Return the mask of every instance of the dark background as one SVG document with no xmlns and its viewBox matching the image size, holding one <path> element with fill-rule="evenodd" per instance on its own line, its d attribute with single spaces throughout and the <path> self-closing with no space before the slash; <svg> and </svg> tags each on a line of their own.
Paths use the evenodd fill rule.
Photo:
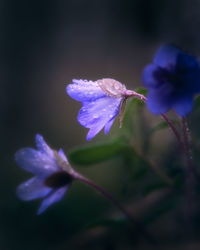
<svg viewBox="0 0 200 250">
<path fill-rule="evenodd" d="M 161 44 L 171 42 L 197 55 L 200 55 L 200 0 L 131 0 L 127 1 L 109 0 L 100 0 L 31 1 L 0 0 L 0 28 L 1 32 L 0 41 L 0 109 L 1 115 L 0 132 L 1 148 L 0 195 L 0 250 L 65 249 L 121 249 L 113 243 L 114 239 L 108 237 L 102 242 L 95 241 L 98 230 L 81 240 L 85 233 L 84 228 L 88 221 L 92 221 L 102 214 L 107 213 L 112 209 L 109 203 L 88 188 L 81 184 L 76 184 L 63 201 L 49 209 L 45 214 L 39 217 L 35 215 L 38 202 L 25 203 L 18 200 L 15 194 L 16 186 L 27 178 L 28 174 L 20 170 L 14 162 L 14 154 L 18 149 L 28 146 L 34 147 L 34 137 L 36 133 L 41 133 L 50 145 L 56 148 L 63 147 L 66 153 L 70 148 L 85 143 L 86 130 L 78 124 L 76 118 L 80 105 L 68 97 L 65 91 L 65 87 L 73 78 L 93 80 L 109 77 L 119 80 L 131 89 L 141 86 L 141 74 L 144 66 L 150 62 L 156 50 Z M 92 178 L 120 199 L 123 197 L 120 191 L 120 176 L 123 171 L 120 167 L 116 168 L 112 161 L 100 166 L 88 169 L 78 169 Z M 98 141 L 107 137 L 101 134 L 96 137 L 93 142 Z M 94 245 L 84 245 L 88 236 Z"/>
</svg>

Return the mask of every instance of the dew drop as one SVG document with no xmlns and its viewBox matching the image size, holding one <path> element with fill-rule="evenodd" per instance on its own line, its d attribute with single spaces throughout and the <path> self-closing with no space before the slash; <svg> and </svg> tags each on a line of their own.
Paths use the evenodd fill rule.
<svg viewBox="0 0 200 250">
<path fill-rule="evenodd" d="M 120 87 L 118 86 L 120 85 L 115 84 L 114 87 L 117 91 Z"/>
</svg>

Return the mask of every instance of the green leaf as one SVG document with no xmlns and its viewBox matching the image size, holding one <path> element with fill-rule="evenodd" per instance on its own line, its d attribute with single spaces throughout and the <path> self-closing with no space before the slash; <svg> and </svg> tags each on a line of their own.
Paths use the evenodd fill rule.
<svg viewBox="0 0 200 250">
<path fill-rule="evenodd" d="M 109 143 L 99 144 L 87 146 L 83 146 L 72 150 L 69 152 L 68 157 L 71 163 L 78 165 L 89 165 L 98 163 L 106 160 L 116 156 L 128 148 L 127 144 L 126 144 L 119 139 L 118 139 Z"/>
<path fill-rule="evenodd" d="M 146 96 L 148 91 L 147 90 L 146 88 L 140 87 L 142 88 L 138 88 L 134 90 L 136 92 L 145 96 Z"/>
<path fill-rule="evenodd" d="M 194 109 L 196 109 L 200 108 L 200 96 L 198 96 L 195 98 Z"/>
</svg>

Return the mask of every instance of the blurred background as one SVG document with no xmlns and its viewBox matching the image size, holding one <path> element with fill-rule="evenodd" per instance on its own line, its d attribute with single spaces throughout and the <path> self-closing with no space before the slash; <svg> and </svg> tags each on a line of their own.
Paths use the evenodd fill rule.
<svg viewBox="0 0 200 250">
<path fill-rule="evenodd" d="M 87 130 L 79 125 L 76 118 L 81 104 L 67 97 L 65 89 L 73 78 L 95 80 L 108 77 L 118 80 L 131 89 L 142 86 L 141 81 L 141 76 L 144 66 L 149 63 L 158 47 L 164 43 L 174 43 L 188 51 L 200 56 L 200 1 L 196 0 L 126 0 L 101 0 L 31 1 L 0 0 L 1 49 L 0 64 L 0 101 L 1 121 L 0 125 L 1 137 L 0 206 L 0 250 L 30 250 L 99 249 L 151 249 L 150 245 L 145 245 L 142 238 L 139 242 L 134 239 L 131 230 L 125 225 L 92 227 L 87 225 L 114 215 L 121 216 L 111 204 L 91 189 L 83 184 L 75 183 L 73 187 L 63 201 L 51 207 L 41 216 L 36 216 L 36 210 L 39 205 L 39 201 L 35 201 L 26 203 L 18 200 L 15 194 L 16 186 L 26 180 L 30 175 L 20 169 L 14 162 L 14 152 L 23 147 L 35 147 L 35 134 L 40 133 L 52 147 L 57 149 L 62 147 L 66 153 L 73 148 L 83 144 L 92 145 L 96 143 L 107 141 L 111 137 L 121 133 L 116 123 L 107 137 L 101 133 L 89 143 L 85 141 Z M 91 167 L 76 166 L 77 170 L 94 180 L 120 200 L 128 204 L 129 208 L 135 207 L 135 214 L 148 204 L 167 196 L 168 192 L 153 194 L 141 200 L 141 195 L 134 186 L 129 187 L 125 186 L 128 178 L 127 169 L 119 159 L 115 158 Z M 194 250 L 200 247 L 196 241 L 187 244 L 183 243 L 180 236 L 170 234 L 172 228 L 176 228 L 176 222 L 168 215 L 149 226 L 150 230 L 163 239 L 162 249 L 185 249 L 183 245 Z M 162 136 L 172 143 L 171 134 L 165 132 L 159 134 L 159 143 Z M 152 155 L 156 160 L 167 149 L 163 146 L 160 150 L 158 155 Z M 152 115 L 147 111 L 146 117 L 151 121 L 158 118 Z M 154 138 L 154 145 L 160 146 Z M 171 152 L 176 152 L 175 145 Z"/>
</svg>

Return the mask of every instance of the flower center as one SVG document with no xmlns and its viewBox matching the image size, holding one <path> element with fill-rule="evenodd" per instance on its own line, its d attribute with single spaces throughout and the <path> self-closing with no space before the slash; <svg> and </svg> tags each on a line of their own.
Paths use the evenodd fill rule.
<svg viewBox="0 0 200 250">
<path fill-rule="evenodd" d="M 59 171 L 61 172 L 57 172 L 51 175 L 45 180 L 44 184 L 48 187 L 55 188 L 59 188 L 68 184 L 72 182 L 72 176 L 67 173 L 63 171 Z"/>
<path fill-rule="evenodd" d="M 174 72 L 164 69 L 159 68 L 156 72 L 155 70 L 154 76 L 158 82 L 162 84 L 166 84 L 167 83 L 172 85 L 176 89 L 180 87 L 181 88 L 183 87 L 184 83 L 181 79 L 182 79 L 178 73 L 179 72 Z"/>
</svg>

